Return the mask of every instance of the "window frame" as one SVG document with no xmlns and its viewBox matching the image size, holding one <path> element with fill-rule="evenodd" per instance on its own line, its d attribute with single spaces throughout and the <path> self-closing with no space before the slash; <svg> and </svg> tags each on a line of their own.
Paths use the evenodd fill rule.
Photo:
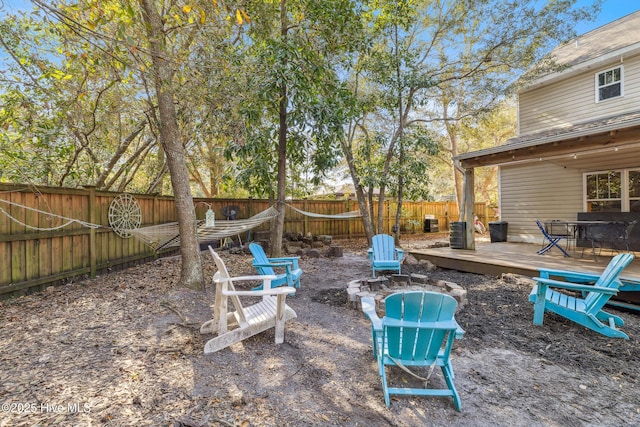
<svg viewBox="0 0 640 427">
<path fill-rule="evenodd" d="M 640 203 L 640 195 L 632 197 L 630 193 L 631 193 L 631 189 L 629 185 L 630 181 L 630 179 L 629 174 L 632 172 L 636 173 L 640 173 L 640 168 L 632 168 L 627 170 L 625 182 L 627 183 L 627 189 L 626 194 L 628 199 L 627 210 L 628 212 L 632 212 L 631 209 L 632 204 L 633 206 L 633 202 L 638 203 Z"/>
<path fill-rule="evenodd" d="M 630 172 L 640 172 L 640 168 L 628 168 L 624 169 L 619 169 L 603 170 L 584 172 L 583 175 L 583 212 L 591 212 L 588 208 L 590 202 L 620 201 L 620 212 L 630 212 L 631 203 L 633 202 L 640 201 L 640 197 L 637 196 L 631 197 L 630 192 L 631 191 L 629 183 L 630 176 Z M 596 175 L 608 174 L 612 172 L 620 173 L 620 198 L 599 198 L 589 199 L 587 188 L 589 176 Z"/>
<path fill-rule="evenodd" d="M 598 103 L 616 99 L 624 97 L 624 68 L 622 64 L 609 68 L 595 73 L 594 77 L 595 83 L 595 102 Z M 620 71 L 620 78 L 618 81 L 600 86 L 599 82 L 599 78 L 600 76 L 609 72 L 612 72 L 617 69 L 621 70 Z M 619 83 L 620 87 L 620 94 L 616 96 L 600 99 L 600 90 L 603 88 L 609 87 L 614 85 Z"/>
</svg>

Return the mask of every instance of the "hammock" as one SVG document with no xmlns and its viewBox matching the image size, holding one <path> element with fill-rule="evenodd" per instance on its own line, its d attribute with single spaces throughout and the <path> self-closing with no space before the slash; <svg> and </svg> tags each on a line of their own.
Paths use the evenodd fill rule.
<svg viewBox="0 0 640 427">
<path fill-rule="evenodd" d="M 248 219 L 230 220 L 215 220 L 215 227 L 206 227 L 206 220 L 198 220 L 196 223 L 196 230 L 199 243 L 205 243 L 240 234 L 244 232 L 252 229 L 274 218 L 278 215 L 278 211 L 273 207 L 269 207 L 268 209 Z M 180 246 L 180 240 L 178 224 L 177 222 L 163 224 L 130 230 L 128 232 L 143 242 L 156 250 L 169 247 Z"/>
<path fill-rule="evenodd" d="M 52 231 L 60 229 L 70 225 L 73 223 L 77 223 L 83 226 L 96 229 L 101 227 L 101 225 L 59 215 L 54 214 L 50 212 L 44 211 L 16 203 L 8 200 L 0 199 L 0 201 L 12 206 L 18 207 L 23 209 L 45 215 L 49 219 L 54 218 L 67 221 L 57 226 L 47 227 L 39 227 L 28 224 L 13 216 L 0 206 L 0 212 L 7 216 L 11 220 L 29 229 L 40 231 Z"/>
<path fill-rule="evenodd" d="M 288 207 L 297 212 L 303 215 L 311 217 L 322 218 L 345 219 L 361 217 L 360 211 L 356 211 L 346 212 L 338 214 L 321 214 L 310 212 L 300 210 L 288 204 L 287 205 Z"/>
</svg>

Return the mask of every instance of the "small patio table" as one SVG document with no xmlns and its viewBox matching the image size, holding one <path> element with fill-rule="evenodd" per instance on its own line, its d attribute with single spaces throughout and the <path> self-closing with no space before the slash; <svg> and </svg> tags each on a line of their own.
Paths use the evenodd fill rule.
<svg viewBox="0 0 640 427">
<path fill-rule="evenodd" d="M 591 242 L 592 252 L 595 258 L 595 243 L 598 242 L 610 241 L 612 245 L 612 249 L 615 249 L 614 241 L 620 239 L 625 245 L 628 251 L 627 229 L 630 223 L 619 221 L 589 220 L 549 220 L 544 223 L 545 229 L 549 235 L 567 239 L 567 250 L 573 240 L 575 252 L 575 244 L 578 238 L 582 238 Z M 566 256 L 571 256 L 564 250 L 558 246 Z M 560 227 L 561 232 L 554 232 Z M 557 243 L 546 245 L 557 246 Z"/>
</svg>

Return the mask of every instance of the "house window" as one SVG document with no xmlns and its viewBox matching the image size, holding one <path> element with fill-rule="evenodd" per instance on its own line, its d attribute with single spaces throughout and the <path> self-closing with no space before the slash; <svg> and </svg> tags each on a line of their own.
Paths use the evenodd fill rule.
<svg viewBox="0 0 640 427">
<path fill-rule="evenodd" d="M 628 182 L 629 202 L 629 211 L 631 212 L 640 213 L 640 170 L 629 170 Z"/>
<path fill-rule="evenodd" d="M 629 212 L 640 213 L 640 169 L 624 169 L 620 170 L 588 173 L 584 174 L 585 196 L 585 207 L 587 212 Z"/>
<path fill-rule="evenodd" d="M 609 171 L 607 172 L 602 172 L 585 174 L 586 178 L 586 203 L 588 212 L 620 212 L 622 208 L 621 171 Z"/>
<path fill-rule="evenodd" d="M 620 66 L 615 68 L 596 74 L 596 102 L 604 101 L 608 99 L 622 96 L 622 66 Z"/>
</svg>

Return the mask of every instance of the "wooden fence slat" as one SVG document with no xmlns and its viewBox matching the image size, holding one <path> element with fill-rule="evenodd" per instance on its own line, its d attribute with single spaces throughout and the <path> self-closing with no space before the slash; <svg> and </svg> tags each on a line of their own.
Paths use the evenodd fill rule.
<svg viewBox="0 0 640 427">
<path fill-rule="evenodd" d="M 25 280 L 30 280 L 39 276 L 39 257 L 38 240 L 27 240 L 25 243 L 25 275 L 24 273 Z M 38 227 L 39 214 L 33 210 L 25 210 L 23 209 L 25 217 L 25 223 L 33 227 Z M 24 205 L 29 206 L 38 206 L 38 196 L 30 193 L 25 193 L 23 201 Z"/>
<path fill-rule="evenodd" d="M 25 271 L 26 245 L 26 241 L 15 241 L 11 243 L 11 262 L 10 266 L 11 274 L 11 281 L 14 283 L 18 283 L 26 279 Z M 14 204 L 8 210 L 10 214 L 15 220 L 11 221 L 10 228 L 10 234 L 23 234 L 25 231 L 25 227 L 17 221 L 24 222 L 25 220 L 25 211 L 16 205 L 23 204 L 24 194 L 21 192 L 11 193 L 10 201 Z"/>
<path fill-rule="evenodd" d="M 54 231 L 30 229 L 0 213 L 0 299 L 13 290 L 21 291 L 33 285 L 35 289 L 78 274 L 96 274 L 97 269 L 129 264 L 140 260 L 156 258 L 158 254 L 136 238 L 123 239 L 109 229 L 108 212 L 110 204 L 119 193 L 97 191 L 91 188 L 71 189 L 52 187 L 41 187 L 33 193 L 27 185 L 0 184 L 0 207 L 19 221 L 41 228 L 57 227 L 65 222 L 56 215 L 103 225 L 101 229 L 89 230 L 79 223 Z M 348 219 L 334 219 L 310 217 L 286 208 L 285 232 L 350 238 L 364 235 L 364 228 L 360 218 Z M 402 231 L 413 227 L 416 232 L 421 232 L 425 215 L 433 215 L 439 222 L 440 231 L 447 231 L 451 221 L 459 220 L 456 202 L 419 202 L 403 201 L 403 213 L 400 225 Z M 245 219 L 265 210 L 272 204 L 266 199 L 197 199 L 194 200 L 197 219 L 204 219 L 208 205 L 212 207 L 218 220 L 223 220 L 222 209 L 227 206 L 239 207 L 238 219 Z M 172 197 L 155 195 L 134 195 L 140 206 L 142 214 L 142 226 L 159 224 L 177 221 Z M 302 211 L 333 215 L 351 211 L 358 208 L 357 202 L 350 200 L 301 199 L 287 202 Z M 382 232 L 389 234 L 394 223 L 397 204 L 394 200 L 387 200 L 383 207 Z M 488 218 L 488 210 L 485 203 L 476 203 L 473 210 L 485 224 L 495 218 Z M 2 199 L 52 214 L 34 212 L 19 206 L 7 205 Z M 247 234 L 270 230 L 270 224 L 266 223 Z M 374 215 L 378 214 L 377 201 L 373 208 Z M 246 235 L 241 238 L 246 242 Z"/>
</svg>

